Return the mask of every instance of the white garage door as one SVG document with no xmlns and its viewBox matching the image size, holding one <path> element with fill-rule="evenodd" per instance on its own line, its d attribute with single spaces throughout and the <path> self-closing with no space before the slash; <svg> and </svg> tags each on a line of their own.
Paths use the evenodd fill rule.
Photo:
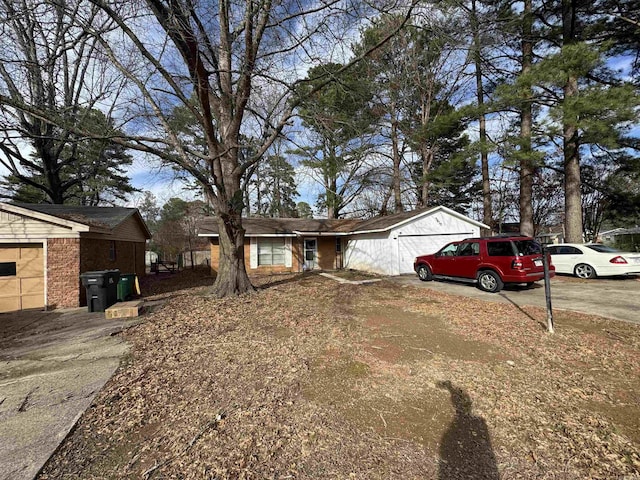
<svg viewBox="0 0 640 480">
<path fill-rule="evenodd" d="M 6 312 L 34 308 L 44 308 L 44 260 L 42 244 L 6 244 L 0 246 L 0 312 Z"/>
<path fill-rule="evenodd" d="M 409 273 L 413 273 L 413 262 L 416 256 L 434 253 L 445 245 L 450 242 L 464 239 L 473 236 L 473 232 L 462 232 L 464 233 L 446 234 L 420 235 L 398 236 L 399 247 L 399 274 Z"/>
</svg>

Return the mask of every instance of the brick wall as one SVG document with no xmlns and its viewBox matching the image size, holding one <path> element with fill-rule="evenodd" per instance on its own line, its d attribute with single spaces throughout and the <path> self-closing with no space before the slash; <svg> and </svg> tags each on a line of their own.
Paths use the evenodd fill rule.
<svg viewBox="0 0 640 480">
<path fill-rule="evenodd" d="M 272 273 L 301 272 L 303 261 L 303 239 L 299 238 L 292 238 L 292 267 L 276 266 L 262 266 L 252 269 L 250 267 L 250 239 L 245 237 L 244 247 L 245 265 L 248 273 Z M 318 265 L 321 270 L 333 270 L 341 267 L 336 255 L 336 242 L 335 237 L 318 237 Z M 212 273 L 217 273 L 219 267 L 220 249 L 218 238 L 210 238 L 211 264 L 211 269 Z"/>
<path fill-rule="evenodd" d="M 113 241 L 115 245 L 115 260 L 110 259 L 111 240 L 88 239 L 82 239 L 80 251 L 80 269 L 81 273 L 90 271 L 111 270 L 118 269 L 123 274 L 134 273 L 139 277 L 145 276 L 145 242 L 137 242 Z M 80 305 L 86 305 L 86 289 L 83 287 L 80 291 Z"/>
<path fill-rule="evenodd" d="M 79 277 L 80 273 L 80 239 L 47 239 L 47 306 L 51 308 L 59 308 L 78 307 L 80 303 L 79 293 L 81 286 Z"/>
<path fill-rule="evenodd" d="M 80 263 L 82 272 L 89 271 L 118 269 L 123 273 L 135 273 L 140 277 L 145 275 L 145 242 L 136 242 L 116 241 L 93 239 L 82 239 L 80 256 L 81 260 Z M 115 245 L 115 259 L 110 259 L 110 252 L 112 241 Z"/>
</svg>

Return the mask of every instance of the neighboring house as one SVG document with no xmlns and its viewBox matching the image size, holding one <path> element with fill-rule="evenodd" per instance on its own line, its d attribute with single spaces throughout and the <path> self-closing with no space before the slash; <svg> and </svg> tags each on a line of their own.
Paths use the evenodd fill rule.
<svg viewBox="0 0 640 480">
<path fill-rule="evenodd" d="M 598 240 L 606 244 L 625 251 L 638 252 L 640 251 L 640 227 L 633 228 L 618 228 L 599 233 Z"/>
<path fill-rule="evenodd" d="M 137 209 L 118 207 L 95 207 L 37 204 L 0 204 L 0 312 L 37 308 L 77 307 L 86 304 L 86 293 L 80 282 L 80 274 L 88 271 L 118 269 L 123 273 L 134 273 L 142 277 L 145 273 L 145 242 L 151 236 Z"/>
<path fill-rule="evenodd" d="M 539 232 L 536 236 L 536 240 L 538 240 L 541 244 L 545 245 L 552 244 L 564 243 L 564 225 L 556 225 L 554 226 L 550 226 L 540 227 Z"/>
<path fill-rule="evenodd" d="M 434 252 L 449 242 L 480 235 L 480 228 L 489 228 L 481 223 L 445 207 L 435 207 L 365 220 L 349 219 L 304 219 L 248 218 L 242 220 L 246 232 L 244 250 L 246 267 L 249 273 L 258 272 L 299 272 L 307 270 L 332 270 L 346 268 L 388 275 L 395 275 L 413 272 L 413 261 L 416 256 Z M 200 230 L 200 236 L 209 237 L 211 245 L 211 268 L 217 272 L 219 261 L 218 225 L 214 217 L 205 220 Z"/>
</svg>

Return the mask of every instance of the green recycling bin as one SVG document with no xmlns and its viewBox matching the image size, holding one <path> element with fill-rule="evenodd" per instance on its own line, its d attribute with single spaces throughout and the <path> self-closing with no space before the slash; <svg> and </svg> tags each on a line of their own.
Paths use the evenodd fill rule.
<svg viewBox="0 0 640 480">
<path fill-rule="evenodd" d="M 121 274 L 117 286 L 117 301 L 125 301 L 131 297 L 135 291 L 135 286 L 136 274 Z"/>
</svg>

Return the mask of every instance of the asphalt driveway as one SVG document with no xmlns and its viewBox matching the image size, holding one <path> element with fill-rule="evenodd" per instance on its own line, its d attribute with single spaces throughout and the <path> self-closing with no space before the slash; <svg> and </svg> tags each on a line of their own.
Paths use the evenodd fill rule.
<svg viewBox="0 0 640 480">
<path fill-rule="evenodd" d="M 106 320 L 103 313 L 88 313 L 85 308 L 62 311 L 28 311 L 0 314 L 0 480 L 13 480 L 32 479 L 42 467 L 119 365 L 128 348 L 121 338 L 113 334 L 141 320 Z"/>
<path fill-rule="evenodd" d="M 551 288 L 552 306 L 554 310 L 560 309 L 576 311 L 640 324 L 640 279 L 630 277 L 584 280 L 562 275 L 558 275 L 551 280 Z M 480 291 L 475 285 L 445 281 L 421 282 L 416 275 L 404 275 L 392 278 L 398 283 L 419 286 L 458 295 L 490 301 L 508 302 L 520 307 L 527 305 L 546 307 L 546 302 L 543 282 L 537 282 L 531 289 L 524 286 L 509 286 L 497 294 Z"/>
</svg>

